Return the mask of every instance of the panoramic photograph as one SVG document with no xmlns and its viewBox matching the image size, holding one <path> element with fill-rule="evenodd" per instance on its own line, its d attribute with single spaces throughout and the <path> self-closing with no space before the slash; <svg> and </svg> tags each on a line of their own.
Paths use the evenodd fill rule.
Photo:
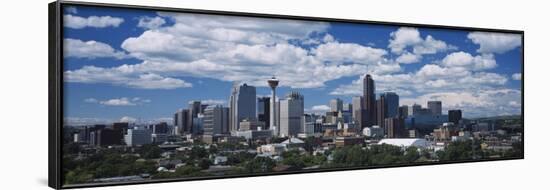
<svg viewBox="0 0 550 190">
<path fill-rule="evenodd" d="M 523 158 L 522 34 L 430 27 L 415 27 L 370 23 L 334 22 L 159 11 L 140 9 L 63 5 L 63 80 L 62 177 L 64 185 L 121 183 L 176 179 L 200 179 L 323 171 L 357 168 L 374 168 Z"/>
</svg>

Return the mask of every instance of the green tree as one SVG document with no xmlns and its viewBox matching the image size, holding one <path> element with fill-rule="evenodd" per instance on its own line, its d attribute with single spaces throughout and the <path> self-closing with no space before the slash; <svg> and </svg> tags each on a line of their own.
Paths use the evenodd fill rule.
<svg viewBox="0 0 550 190">
<path fill-rule="evenodd" d="M 257 157 L 246 163 L 245 168 L 249 173 L 258 173 L 271 172 L 273 168 L 276 164 L 275 161 L 271 160 L 270 158 L 262 157 Z"/>
<path fill-rule="evenodd" d="M 352 146 L 346 146 L 335 150 L 332 155 L 333 157 L 333 163 L 335 167 L 344 167 L 359 166 L 363 166 L 367 164 L 367 155 L 366 151 L 362 150 L 361 146 L 359 145 L 356 145 Z"/>
<path fill-rule="evenodd" d="M 204 148 L 200 146 L 194 146 L 191 150 L 189 157 L 192 159 L 201 159 L 207 157 L 208 157 L 209 154 L 207 150 Z"/>
<path fill-rule="evenodd" d="M 466 140 L 468 141 L 461 141 L 451 142 L 444 150 L 436 152 L 438 157 L 440 161 L 448 161 L 469 160 L 476 159 L 482 156 L 484 154 L 481 150 L 480 142 L 478 141 Z"/>
<path fill-rule="evenodd" d="M 184 166 L 183 166 L 176 169 L 175 173 L 179 176 L 184 176 L 191 175 L 195 173 L 197 173 L 201 171 L 201 168 L 196 166 L 188 165 Z"/>
<path fill-rule="evenodd" d="M 228 159 L 227 162 L 228 165 L 238 165 L 242 163 L 244 163 L 253 159 L 256 155 L 257 154 L 254 154 L 246 152 L 240 152 L 236 153 L 232 153 L 227 156 Z"/>
<path fill-rule="evenodd" d="M 204 158 L 200 160 L 198 164 L 201 169 L 208 169 L 210 166 L 211 165 L 211 161 L 208 159 L 207 159 Z"/>
<path fill-rule="evenodd" d="M 162 151 L 157 145 L 144 145 L 140 148 L 139 153 L 143 158 L 148 159 L 155 159 L 160 158 Z"/>
<path fill-rule="evenodd" d="M 418 152 L 418 148 L 411 146 L 412 147 L 408 147 L 405 151 L 404 158 L 403 156 L 403 161 L 406 163 L 410 163 L 414 162 L 420 158 L 420 153 Z"/>
<path fill-rule="evenodd" d="M 299 170 L 306 166 L 305 165 L 305 164 L 301 157 L 298 155 L 291 155 L 293 156 L 285 157 L 283 160 L 283 164 L 287 165 L 289 166 L 288 170 Z"/>
</svg>

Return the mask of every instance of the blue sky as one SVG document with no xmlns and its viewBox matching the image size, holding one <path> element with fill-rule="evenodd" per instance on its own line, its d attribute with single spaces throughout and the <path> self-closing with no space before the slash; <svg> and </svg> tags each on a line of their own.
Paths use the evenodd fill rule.
<svg viewBox="0 0 550 190">
<path fill-rule="evenodd" d="M 521 112 L 521 35 L 421 28 L 410 28 L 376 25 L 283 20 L 174 13 L 138 10 L 71 6 L 64 9 L 64 39 L 65 119 L 70 123 L 108 122 L 122 120 L 158 121 L 169 120 L 177 109 L 186 107 L 189 100 L 200 100 L 214 104 L 226 104 L 233 82 L 247 83 L 257 87 L 258 96 L 270 94 L 265 81 L 274 74 L 282 81 L 278 92 L 279 98 L 293 89 L 304 95 L 306 112 L 326 112 L 329 100 L 338 97 L 349 103 L 352 97 L 361 94 L 361 78 L 366 72 L 374 76 L 377 93 L 388 91 L 399 93 L 401 106 L 416 103 L 426 106 L 428 100 L 443 100 L 443 109 L 462 109 L 465 116 L 470 117 L 517 114 Z"/>
</svg>

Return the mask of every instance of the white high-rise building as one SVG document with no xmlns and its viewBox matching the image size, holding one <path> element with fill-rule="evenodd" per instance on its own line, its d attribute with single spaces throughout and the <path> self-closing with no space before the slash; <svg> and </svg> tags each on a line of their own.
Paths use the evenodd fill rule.
<svg viewBox="0 0 550 190">
<path fill-rule="evenodd" d="M 279 136 L 284 137 L 292 136 L 296 136 L 300 131 L 302 124 L 302 117 L 304 113 L 304 100 L 302 95 L 296 92 L 292 92 L 287 95 L 286 99 L 280 100 L 280 127 Z"/>
<path fill-rule="evenodd" d="M 210 105 L 204 110 L 203 125 L 203 134 L 206 135 L 210 135 L 229 134 L 228 116 L 229 109 L 224 107 L 220 105 Z"/>
<path fill-rule="evenodd" d="M 150 144 L 152 139 L 151 132 L 150 130 L 146 129 L 141 129 L 136 127 L 136 128 L 127 130 L 127 134 L 124 137 L 125 142 L 127 146 L 134 146 L 139 145 Z"/>
</svg>

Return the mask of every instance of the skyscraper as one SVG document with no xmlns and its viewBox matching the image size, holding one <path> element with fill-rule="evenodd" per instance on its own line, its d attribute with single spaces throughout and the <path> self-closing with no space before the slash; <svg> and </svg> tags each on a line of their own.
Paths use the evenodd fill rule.
<svg viewBox="0 0 550 190">
<path fill-rule="evenodd" d="M 406 105 L 402 105 L 404 106 L 400 106 L 399 109 L 398 113 L 398 117 L 403 118 L 404 118 L 408 117 L 409 113 L 409 107 Z"/>
<path fill-rule="evenodd" d="M 333 112 L 338 112 L 343 110 L 343 101 L 341 99 L 338 98 L 330 100 L 330 111 Z"/>
<path fill-rule="evenodd" d="M 384 130 L 387 138 L 402 138 L 405 130 L 404 126 L 405 126 L 403 118 L 391 117 L 393 118 L 388 118 L 384 119 Z"/>
<path fill-rule="evenodd" d="M 151 135 L 151 131 L 150 131 L 146 129 L 135 128 L 133 129 L 129 129 L 127 133 L 124 137 L 125 142 L 127 146 L 134 146 L 139 145 L 150 144 L 152 141 Z"/>
<path fill-rule="evenodd" d="M 418 115 L 421 113 L 422 109 L 421 105 L 415 103 L 415 104 L 412 105 L 412 114 L 413 116 Z"/>
<path fill-rule="evenodd" d="M 442 102 L 440 101 L 428 101 L 427 104 L 428 108 L 430 111 L 432 115 L 442 115 Z"/>
<path fill-rule="evenodd" d="M 193 118 L 192 130 L 194 135 L 199 135 L 203 133 L 203 120 L 204 114 L 202 113 L 198 113 L 196 118 Z"/>
<path fill-rule="evenodd" d="M 393 118 L 398 116 L 399 106 L 399 98 L 397 94 L 392 92 L 386 92 L 382 94 L 381 94 L 379 98 L 376 102 L 376 112 L 377 110 L 376 116 L 377 124 L 382 128 L 384 128 L 386 118 Z"/>
<path fill-rule="evenodd" d="M 272 131 L 273 129 L 273 134 L 274 136 L 278 136 L 279 134 L 279 128 L 277 127 L 278 123 L 278 119 L 277 109 L 278 105 L 276 105 L 276 87 L 278 86 L 279 80 L 274 77 L 272 77 L 272 78 L 268 80 L 268 84 L 270 87 L 272 91 L 271 99 L 270 114 L 269 118 L 270 118 L 269 122 L 269 127 Z"/>
<path fill-rule="evenodd" d="M 220 105 L 209 105 L 204 111 L 203 124 L 203 128 L 204 132 L 203 135 L 210 135 L 210 136 L 222 134 L 228 134 L 229 132 L 229 109 Z"/>
<path fill-rule="evenodd" d="M 382 96 L 384 96 L 385 103 L 385 107 L 386 111 L 385 110 L 386 115 L 385 118 L 392 117 L 396 117 L 398 116 L 399 104 L 399 97 L 396 93 L 392 92 L 386 92 L 381 95 Z"/>
<path fill-rule="evenodd" d="M 189 110 L 187 109 L 179 109 L 174 115 L 174 127 L 175 125 L 174 131 L 174 135 L 179 135 L 185 133 L 189 133 L 191 129 L 189 128 L 192 128 L 187 126 L 189 126 L 188 123 L 189 117 L 188 119 L 189 113 L 188 115 Z"/>
<path fill-rule="evenodd" d="M 462 112 L 459 108 L 458 110 L 449 110 L 448 113 L 448 118 L 449 122 L 453 122 L 456 125 L 458 125 L 460 120 L 462 119 Z"/>
<path fill-rule="evenodd" d="M 292 136 L 296 136 L 300 131 L 302 124 L 301 120 L 304 113 L 304 99 L 302 95 L 296 92 L 292 92 L 287 95 L 286 99 L 280 100 L 280 132 L 279 136 L 286 136 L 284 137 Z"/>
<path fill-rule="evenodd" d="M 118 130 L 122 132 L 122 134 L 126 134 L 129 127 L 129 123 L 127 122 L 116 122 L 114 123 L 113 124 L 113 128 L 114 130 Z"/>
<path fill-rule="evenodd" d="M 160 122 L 158 123 L 149 125 L 149 127 L 148 129 L 154 134 L 164 134 L 168 133 L 168 124 L 165 122 Z"/>
<path fill-rule="evenodd" d="M 376 101 L 376 111 L 377 111 L 375 116 L 376 116 L 377 125 L 382 128 L 384 128 L 386 115 L 386 109 L 385 96 L 379 96 L 381 97 L 377 100 Z"/>
<path fill-rule="evenodd" d="M 350 112 L 350 114 L 353 110 L 353 105 L 349 103 L 345 103 L 344 105 L 343 103 L 343 111 L 346 112 Z"/>
<path fill-rule="evenodd" d="M 196 134 L 199 132 L 195 130 L 194 131 L 193 125 L 194 121 L 197 117 L 198 114 L 201 113 L 201 102 L 199 101 L 189 101 L 188 105 L 188 109 L 187 124 L 187 128 L 189 133 Z"/>
<path fill-rule="evenodd" d="M 261 97 L 259 98 L 258 99 L 258 110 L 257 108 L 258 120 L 259 122 L 263 122 L 263 129 L 269 129 L 270 121 L 270 116 L 271 108 L 270 103 L 271 105 L 270 97 Z"/>
<path fill-rule="evenodd" d="M 229 113 L 230 131 L 237 131 L 239 128 L 239 122 L 246 118 L 251 119 L 256 119 L 256 87 L 250 86 L 245 83 L 244 85 L 234 84 L 233 86 L 229 100 Z"/>
<path fill-rule="evenodd" d="M 361 128 L 363 128 L 368 127 L 366 121 L 367 113 L 363 106 L 364 104 L 364 100 L 362 96 L 356 96 L 352 98 L 352 116 L 353 118 L 360 127 Z"/>
<path fill-rule="evenodd" d="M 363 83 L 363 96 L 365 104 L 363 105 L 364 109 L 366 109 L 368 117 L 367 125 L 370 126 L 376 123 L 376 106 L 375 85 L 371 75 L 368 74 L 364 76 Z"/>
</svg>

